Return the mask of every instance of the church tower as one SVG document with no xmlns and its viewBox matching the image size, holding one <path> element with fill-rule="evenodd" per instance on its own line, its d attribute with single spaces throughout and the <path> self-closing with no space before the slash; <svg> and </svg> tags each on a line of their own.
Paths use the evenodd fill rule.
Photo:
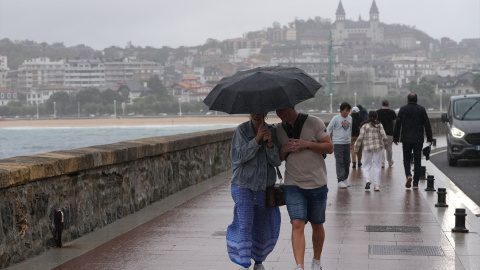
<svg viewBox="0 0 480 270">
<path fill-rule="evenodd" d="M 335 41 L 343 41 L 344 37 L 346 33 L 345 28 L 345 19 L 346 15 L 341 0 L 340 1 L 338 7 L 337 6 L 336 17 L 335 28 L 333 29 L 332 38 Z"/>
<path fill-rule="evenodd" d="M 377 21 L 378 23 L 379 19 L 379 13 L 375 0 L 373 0 L 370 10 L 369 15 L 370 13 L 370 21 Z"/>
<path fill-rule="evenodd" d="M 338 7 L 337 6 L 336 17 L 336 21 L 339 22 L 344 22 L 345 20 L 345 15 L 346 15 L 341 1 L 340 0 Z"/>
<path fill-rule="evenodd" d="M 369 35 L 373 43 L 383 43 L 384 41 L 384 31 L 383 27 L 380 26 L 379 15 L 379 11 L 377 6 L 375 0 L 373 0 L 369 13 L 370 17 L 369 25 L 370 23 Z"/>
</svg>

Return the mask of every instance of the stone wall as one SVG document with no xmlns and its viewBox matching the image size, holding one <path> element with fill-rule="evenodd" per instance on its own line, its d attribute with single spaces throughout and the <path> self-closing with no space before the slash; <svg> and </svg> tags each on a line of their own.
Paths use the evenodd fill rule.
<svg viewBox="0 0 480 270">
<path fill-rule="evenodd" d="M 152 203 L 218 174 L 230 169 L 230 145 L 235 128 L 135 140 L 72 150 L 67 150 L 0 160 L 0 269 L 34 256 L 54 247 L 53 232 L 53 213 L 56 208 L 62 208 L 65 218 L 63 240 L 67 242 L 93 231 L 139 210 Z"/>
</svg>

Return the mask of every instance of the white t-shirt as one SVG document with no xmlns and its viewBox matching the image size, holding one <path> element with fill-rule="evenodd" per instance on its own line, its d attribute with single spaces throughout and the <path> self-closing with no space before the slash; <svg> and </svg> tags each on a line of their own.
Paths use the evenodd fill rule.
<svg viewBox="0 0 480 270">
<path fill-rule="evenodd" d="M 285 185 L 295 185 L 303 189 L 312 189 L 321 187 L 327 184 L 327 172 L 325 162 L 322 155 L 310 149 L 303 149 L 298 152 L 292 152 L 288 155 L 285 168 Z M 309 115 L 306 120 L 303 126 L 300 137 L 306 140 L 318 142 L 319 141 L 328 135 L 324 122 L 320 118 Z M 280 122 L 277 126 L 277 136 L 280 147 L 284 145 L 288 142 L 288 137 Z"/>
</svg>

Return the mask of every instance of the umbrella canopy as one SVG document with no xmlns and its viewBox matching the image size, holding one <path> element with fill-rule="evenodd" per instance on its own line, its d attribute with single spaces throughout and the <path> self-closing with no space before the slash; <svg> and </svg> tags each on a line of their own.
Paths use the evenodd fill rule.
<svg viewBox="0 0 480 270">
<path fill-rule="evenodd" d="M 238 72 L 231 76 L 223 78 L 212 90 L 203 101 L 211 110 L 221 111 L 230 114 L 236 114 L 265 113 L 271 111 L 292 107 L 301 102 L 314 97 L 315 93 L 321 88 L 321 84 L 300 69 L 293 67 L 284 67 L 276 66 L 274 67 L 261 67 L 249 70 Z"/>
</svg>

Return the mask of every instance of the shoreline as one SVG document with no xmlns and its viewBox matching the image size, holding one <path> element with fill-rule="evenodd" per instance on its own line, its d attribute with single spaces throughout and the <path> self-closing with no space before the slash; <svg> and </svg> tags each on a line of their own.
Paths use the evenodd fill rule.
<svg viewBox="0 0 480 270">
<path fill-rule="evenodd" d="M 249 115 L 243 115 L 241 116 L 230 116 L 226 117 L 208 116 L 196 116 L 179 117 L 145 118 L 86 118 L 64 119 L 20 119 L 0 121 L 0 128 L 19 127 L 89 127 L 112 126 L 132 126 L 155 125 L 203 125 L 226 124 L 237 124 L 237 125 L 249 120 Z M 267 122 L 272 123 L 276 123 L 281 120 L 275 117 Z"/>
</svg>

